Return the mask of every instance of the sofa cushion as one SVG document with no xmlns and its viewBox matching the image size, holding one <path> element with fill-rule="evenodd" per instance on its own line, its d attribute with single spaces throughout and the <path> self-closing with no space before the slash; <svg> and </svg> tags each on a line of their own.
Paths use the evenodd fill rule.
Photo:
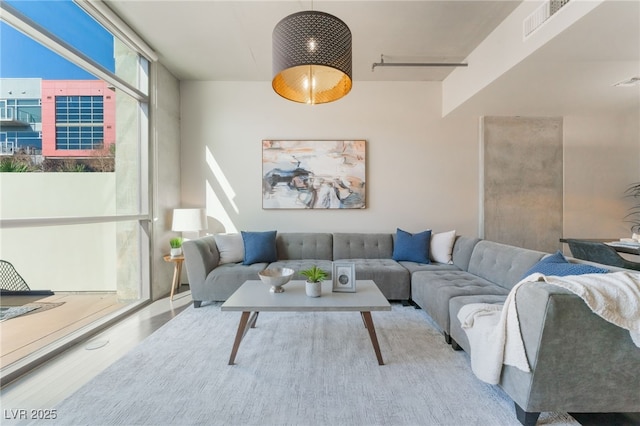
<svg viewBox="0 0 640 426">
<path fill-rule="evenodd" d="M 469 263 L 474 249 L 477 244 L 482 239 L 475 237 L 456 236 L 453 249 L 452 256 L 453 264 L 463 271 L 468 271 Z"/>
<path fill-rule="evenodd" d="M 433 262 L 428 264 L 424 264 L 413 262 L 407 262 L 403 261 L 399 263 L 409 270 L 411 274 L 417 271 L 424 270 L 428 271 L 443 270 L 459 271 L 462 270 L 466 271 L 468 266 L 471 255 L 475 246 L 481 239 L 472 237 L 458 236 L 454 236 L 453 240 L 454 240 L 452 251 L 452 264 L 445 263 Z"/>
<path fill-rule="evenodd" d="M 256 263 L 249 265 L 245 265 L 241 263 L 227 263 L 219 266 L 209 273 L 201 289 L 194 294 L 194 290 L 192 290 L 192 295 L 194 300 L 207 301 L 223 301 L 227 299 L 247 280 L 259 280 L 258 272 L 268 267 L 268 263 Z"/>
<path fill-rule="evenodd" d="M 607 273 L 608 269 L 601 268 L 591 265 L 586 264 L 570 263 L 559 250 L 555 254 L 545 257 L 538 262 L 522 276 L 523 279 L 532 274 L 536 273 L 540 273 L 544 275 L 557 276 L 561 276 L 578 275 L 596 273 Z"/>
<path fill-rule="evenodd" d="M 459 271 L 460 269 L 456 265 L 443 263 L 431 262 L 427 264 L 414 262 L 404 261 L 398 262 L 412 274 L 418 271 L 431 271 L 444 270 Z"/>
<path fill-rule="evenodd" d="M 278 260 L 296 260 L 305 259 L 332 260 L 333 252 L 332 244 L 333 238 L 332 233 L 278 233 L 276 239 Z"/>
<path fill-rule="evenodd" d="M 348 259 L 340 259 L 341 262 L 351 262 L 355 264 L 356 280 L 373 280 L 385 297 L 389 300 L 410 300 L 410 283 L 411 277 L 409 271 L 397 262 L 391 259 Z"/>
<path fill-rule="evenodd" d="M 413 274 L 411 280 L 411 294 L 413 301 L 425 310 L 443 331 L 449 333 L 450 326 L 449 311 L 449 302 L 452 297 L 475 295 L 508 295 L 508 290 L 476 275 L 463 271 L 441 270 L 437 271 L 418 271 Z"/>
<path fill-rule="evenodd" d="M 449 333 L 452 339 L 456 341 L 467 353 L 470 353 L 470 347 L 466 333 L 462 328 L 459 320 L 457 317 L 459 310 L 465 305 L 475 303 L 483 303 L 503 305 L 508 295 L 479 294 L 479 295 L 460 296 L 451 298 L 449 302 L 450 329 Z"/>
<path fill-rule="evenodd" d="M 244 247 L 244 256 L 243 265 L 249 265 L 260 262 L 273 262 L 277 260 L 276 237 L 277 231 L 255 232 L 249 232 L 241 231 Z"/>
<path fill-rule="evenodd" d="M 393 252 L 393 260 L 400 261 L 410 261 L 420 263 L 430 263 L 429 251 L 431 236 L 431 230 L 429 230 L 414 234 L 410 233 L 398 228 L 396 234 Z"/>
<path fill-rule="evenodd" d="M 522 279 L 522 275 L 547 254 L 545 253 L 536 251 L 484 240 L 477 243 L 473 251 L 469 264 L 468 272 L 478 276 L 503 287 L 509 290 Z"/>
<path fill-rule="evenodd" d="M 393 251 L 393 234 L 389 233 L 333 233 L 333 260 L 356 259 L 392 259 Z"/>
<path fill-rule="evenodd" d="M 214 234 L 214 238 L 217 246 L 220 257 L 219 264 L 231 263 L 237 263 L 243 261 L 244 257 L 244 247 L 242 235 L 237 233 L 232 234 Z"/>
<path fill-rule="evenodd" d="M 444 232 L 432 234 L 430 244 L 429 256 L 431 261 L 448 264 L 452 264 L 453 262 L 452 258 L 453 248 L 456 237 L 456 230 Z"/>
</svg>

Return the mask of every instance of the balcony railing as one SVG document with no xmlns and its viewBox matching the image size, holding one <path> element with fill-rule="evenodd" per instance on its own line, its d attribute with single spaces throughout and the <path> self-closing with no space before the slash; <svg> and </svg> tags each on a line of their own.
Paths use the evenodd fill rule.
<svg viewBox="0 0 640 426">
<path fill-rule="evenodd" d="M 6 156 L 9 155 L 13 155 L 16 151 L 16 145 L 14 141 L 0 141 L 0 155 Z"/>
<path fill-rule="evenodd" d="M 0 123 L 4 126 L 28 126 L 37 123 L 36 117 L 29 113 L 21 110 L 14 107 L 5 107 L 0 109 Z"/>
</svg>

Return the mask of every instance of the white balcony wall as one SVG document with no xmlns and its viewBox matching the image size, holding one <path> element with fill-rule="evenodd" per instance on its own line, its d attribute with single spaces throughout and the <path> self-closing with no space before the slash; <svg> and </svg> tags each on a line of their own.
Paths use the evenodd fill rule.
<svg viewBox="0 0 640 426">
<path fill-rule="evenodd" d="M 11 262 L 32 289 L 65 292 L 93 292 L 116 291 L 117 253 L 115 222 L 94 224 L 38 226 L 0 229 L 0 259 Z M 49 218 L 61 217 L 106 216 L 114 215 L 116 211 L 115 189 L 116 173 L 1 173 L 0 178 L 0 218 L 6 219 Z"/>
</svg>

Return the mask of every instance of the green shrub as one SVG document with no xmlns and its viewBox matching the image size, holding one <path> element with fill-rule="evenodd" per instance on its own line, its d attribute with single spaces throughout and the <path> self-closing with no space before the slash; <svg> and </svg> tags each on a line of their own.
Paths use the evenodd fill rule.
<svg viewBox="0 0 640 426">
<path fill-rule="evenodd" d="M 7 158 L 0 161 L 0 172 L 29 172 L 30 170 L 29 165 L 11 158 Z"/>
</svg>

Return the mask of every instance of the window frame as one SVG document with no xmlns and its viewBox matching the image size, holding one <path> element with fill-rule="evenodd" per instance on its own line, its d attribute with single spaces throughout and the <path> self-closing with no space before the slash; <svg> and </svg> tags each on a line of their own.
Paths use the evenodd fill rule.
<svg viewBox="0 0 640 426">
<path fill-rule="evenodd" d="M 7 219 L 0 217 L 0 228 L 55 226 L 74 224 L 99 223 L 137 221 L 146 242 L 141 245 L 140 262 L 140 301 L 148 301 L 151 296 L 151 282 L 150 253 L 153 242 L 149 230 L 152 225 L 151 201 L 150 196 L 153 190 L 150 175 L 150 140 L 149 122 L 150 98 L 148 94 L 151 90 L 149 75 L 151 63 L 157 61 L 157 55 L 141 39 L 131 36 L 134 32 L 121 20 L 102 3 L 75 0 L 73 1 L 114 36 L 138 54 L 138 72 L 137 87 L 129 83 L 20 12 L 8 3 L 0 0 L 1 20 L 52 51 L 137 101 L 138 139 L 139 168 L 138 173 L 139 194 L 137 207 L 139 214 L 119 214 L 110 216 L 88 217 L 84 216 Z"/>
</svg>

